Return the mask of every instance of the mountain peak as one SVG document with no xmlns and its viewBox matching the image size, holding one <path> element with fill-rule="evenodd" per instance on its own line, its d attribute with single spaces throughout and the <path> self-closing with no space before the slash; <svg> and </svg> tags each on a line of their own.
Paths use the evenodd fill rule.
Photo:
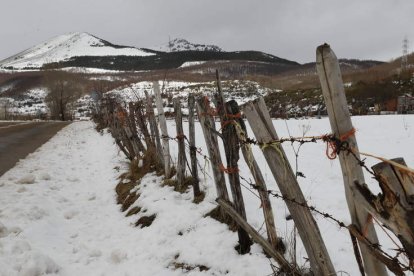
<svg viewBox="0 0 414 276">
<path fill-rule="evenodd" d="M 70 58 L 82 56 L 146 56 L 154 54 L 138 48 L 115 45 L 105 40 L 99 38 L 86 32 L 73 32 L 58 36 L 32 47 L 0 62 L 0 68 L 11 68 L 15 69 L 32 68 L 39 68 L 48 63 L 65 61 L 70 59 Z"/>
<path fill-rule="evenodd" d="M 222 50 L 221 48 L 215 45 L 199 44 L 193 43 L 183 38 L 176 38 L 171 40 L 166 45 L 158 47 L 157 51 L 158 50 L 169 52 L 173 52 L 192 51 L 202 51 L 217 52 L 221 52 Z"/>
</svg>

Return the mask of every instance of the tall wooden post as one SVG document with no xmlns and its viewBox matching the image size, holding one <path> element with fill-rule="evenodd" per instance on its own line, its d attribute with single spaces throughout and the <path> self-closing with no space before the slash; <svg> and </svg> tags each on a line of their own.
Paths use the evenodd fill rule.
<svg viewBox="0 0 414 276">
<path fill-rule="evenodd" d="M 171 176 L 171 171 L 170 160 L 171 160 L 169 148 L 169 139 L 167 126 L 166 121 L 161 94 L 158 82 L 156 81 L 157 82 L 153 82 L 154 94 L 155 92 L 156 99 L 156 103 L 158 114 L 158 118 L 162 136 L 162 144 L 163 150 L 165 178 L 170 178 Z"/>
<path fill-rule="evenodd" d="M 152 140 L 149 132 L 147 126 L 145 115 L 143 109 L 142 102 L 138 102 L 135 107 L 135 114 L 137 119 L 137 123 L 140 130 L 144 137 L 144 138 L 146 145 L 147 151 L 155 149 L 155 145 Z"/>
<path fill-rule="evenodd" d="M 236 130 L 231 117 L 232 115 L 228 113 L 224 100 L 220 85 L 218 85 L 218 93 L 215 97 L 216 101 L 216 110 L 218 110 L 222 127 L 222 135 L 227 164 L 227 168 L 224 168 L 223 164 L 220 165 L 228 175 L 235 209 L 244 220 L 247 220 L 244 202 L 240 184 L 240 179 L 238 165 L 240 145 Z M 244 229 L 240 228 L 239 227 L 238 232 L 240 248 L 240 253 L 243 254 L 250 252 L 250 246 L 252 243 L 247 233 Z M 220 83 L 217 71 L 217 82 Z"/>
<path fill-rule="evenodd" d="M 351 120 L 345 95 L 343 83 L 338 61 L 336 56 L 329 45 L 325 44 L 318 47 L 316 51 L 316 65 L 329 118 L 332 130 L 336 137 L 342 137 L 346 135 L 346 141 L 350 147 L 358 151 L 358 147 L 355 135 L 347 135 L 354 129 Z M 363 172 L 359 162 L 352 156 L 345 152 L 339 153 L 339 159 L 342 171 L 347 202 L 353 224 L 360 230 L 367 229 L 367 237 L 372 243 L 377 244 L 378 240 L 374 227 L 368 218 L 369 214 L 364 207 L 354 200 L 354 195 L 352 190 L 355 186 L 354 182 L 365 183 Z M 384 265 L 371 255 L 365 244 L 360 243 L 360 247 L 363 259 L 366 274 L 371 276 L 385 276 L 387 273 Z M 356 157 L 360 158 L 358 152 Z"/>
<path fill-rule="evenodd" d="M 188 118 L 189 124 L 189 137 L 190 151 L 191 167 L 191 171 L 193 179 L 193 182 L 192 182 L 194 197 L 196 197 L 200 195 L 200 191 L 198 174 L 197 161 L 197 149 L 195 143 L 195 132 L 194 117 L 195 99 L 193 95 L 189 95 L 188 100 L 188 106 L 189 114 Z"/>
<path fill-rule="evenodd" d="M 268 239 L 270 243 L 274 249 L 278 249 L 278 241 L 272 208 L 264 178 L 261 172 L 260 168 L 255 159 L 253 154 L 252 149 L 250 144 L 246 143 L 247 137 L 247 131 L 246 126 L 242 118 L 234 118 L 235 123 L 237 123 L 236 132 L 241 144 L 240 144 L 242 153 L 245 161 L 253 177 L 255 184 L 258 188 L 258 191 L 262 206 L 266 227 Z M 227 111 L 234 116 L 236 116 L 236 114 L 240 114 L 240 110 L 238 105 L 236 101 L 232 100 L 226 103 Z"/>
<path fill-rule="evenodd" d="M 145 152 L 145 148 L 141 140 L 138 135 L 136 123 L 135 110 L 134 104 L 135 103 L 131 102 L 129 104 L 129 120 L 131 128 L 132 134 L 137 144 L 137 146 L 140 152 Z"/>
<path fill-rule="evenodd" d="M 182 120 L 182 116 L 180 100 L 179 98 L 175 98 L 173 102 L 174 102 L 175 119 L 176 123 L 176 128 L 177 136 L 176 136 L 178 143 L 178 159 L 176 169 L 177 173 L 177 177 L 178 187 L 180 191 L 184 184 L 186 166 L 185 143 L 184 139 L 185 137 L 183 129 Z"/>
<path fill-rule="evenodd" d="M 243 109 L 257 141 L 262 145 L 262 151 L 282 194 L 285 197 L 307 206 L 307 204 L 299 185 L 281 144 L 271 142 L 279 139 L 271 119 L 263 98 L 257 100 L 246 104 Z M 309 258 L 312 271 L 316 275 L 336 275 L 336 273 L 329 256 L 318 227 L 309 209 L 302 206 L 289 200 L 285 200 L 286 204 L 295 223 Z"/>
<path fill-rule="evenodd" d="M 209 154 L 209 158 L 211 162 L 213 176 L 215 183 L 217 191 L 218 197 L 228 201 L 229 199 L 228 193 L 225 181 L 224 172 L 220 170 L 220 166 L 222 163 L 216 133 L 216 131 L 214 119 L 209 112 L 210 108 L 208 100 L 204 98 L 197 99 L 197 110 L 198 116 L 203 132 Z"/>
<path fill-rule="evenodd" d="M 151 133 L 153 137 L 152 138 L 153 141 L 156 146 L 157 154 L 157 164 L 164 168 L 163 152 L 160 140 L 159 130 L 155 119 L 154 110 L 152 104 L 152 97 L 147 93 L 149 92 L 145 91 L 145 94 L 147 102 L 146 107 L 146 111 L 148 119 L 150 126 Z"/>
</svg>

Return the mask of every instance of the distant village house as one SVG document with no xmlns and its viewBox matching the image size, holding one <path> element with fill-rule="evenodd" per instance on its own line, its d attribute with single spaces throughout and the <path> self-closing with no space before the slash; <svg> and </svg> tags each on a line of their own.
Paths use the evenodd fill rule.
<svg viewBox="0 0 414 276">
<path fill-rule="evenodd" d="M 413 96 L 410 94 L 406 94 L 398 97 L 397 110 L 399 114 L 414 114 L 414 96 Z"/>
</svg>

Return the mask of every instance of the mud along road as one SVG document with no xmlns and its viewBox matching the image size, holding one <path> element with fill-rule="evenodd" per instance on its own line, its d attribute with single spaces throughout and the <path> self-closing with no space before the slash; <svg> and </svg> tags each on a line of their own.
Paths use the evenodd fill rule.
<svg viewBox="0 0 414 276">
<path fill-rule="evenodd" d="M 68 122 L 0 122 L 0 176 L 2 175 L 11 168 L 21 159 L 25 158 L 28 154 L 33 152 L 57 133 L 62 128 L 69 124 Z"/>
</svg>

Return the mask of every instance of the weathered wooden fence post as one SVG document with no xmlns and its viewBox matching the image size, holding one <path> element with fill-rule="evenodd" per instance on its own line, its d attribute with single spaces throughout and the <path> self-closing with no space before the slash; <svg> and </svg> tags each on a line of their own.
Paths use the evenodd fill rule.
<svg viewBox="0 0 414 276">
<path fill-rule="evenodd" d="M 195 143 L 195 132 L 194 117 L 195 99 L 193 95 L 189 95 L 188 100 L 188 108 L 189 112 L 188 116 L 189 128 L 189 141 L 190 151 L 191 167 L 191 171 L 193 179 L 192 183 L 194 196 L 195 198 L 199 196 L 201 194 L 200 190 L 198 174 L 197 161 L 197 149 Z"/>
<path fill-rule="evenodd" d="M 115 109 L 115 103 L 109 99 L 108 103 L 107 116 L 108 127 L 110 128 L 112 136 L 114 137 L 116 143 L 129 160 L 133 160 L 134 156 L 127 150 L 126 146 L 124 146 L 123 142 L 122 138 L 123 139 L 121 131 L 117 126 L 119 125 L 117 122 L 118 118 L 117 120 Z"/>
<path fill-rule="evenodd" d="M 185 143 L 184 139 L 185 139 L 182 122 L 182 116 L 180 99 L 179 98 L 175 98 L 173 102 L 174 102 L 175 119 L 177 136 L 176 136 L 178 144 L 178 159 L 176 167 L 177 175 L 178 189 L 180 190 L 182 189 L 184 185 L 186 165 Z"/>
<path fill-rule="evenodd" d="M 263 98 L 259 99 L 248 103 L 244 106 L 243 110 L 248 120 L 257 141 L 261 144 L 261 148 L 268 164 L 283 196 L 290 200 L 285 201 L 292 217 L 297 227 L 298 231 L 308 255 L 310 261 L 310 265 L 314 275 L 336 275 L 336 273 L 329 256 L 318 227 L 309 209 L 290 201 L 293 200 L 307 206 L 306 201 L 300 188 L 295 175 L 280 143 L 275 143 L 271 141 L 279 140 Z"/>
<path fill-rule="evenodd" d="M 139 138 L 136 124 L 135 109 L 134 104 L 135 103 L 131 102 L 129 104 L 129 120 L 131 127 L 132 134 L 137 144 L 137 146 L 140 152 L 145 152 L 145 148 L 140 138 Z"/>
<path fill-rule="evenodd" d="M 137 123 L 140 130 L 144 137 L 144 138 L 146 145 L 147 151 L 152 151 L 155 153 L 154 148 L 155 150 L 155 145 L 152 140 L 149 132 L 147 126 L 146 117 L 143 108 L 143 104 L 142 102 L 138 102 L 135 106 L 135 114 L 137 119 Z"/>
<path fill-rule="evenodd" d="M 197 110 L 198 116 L 203 132 L 205 138 L 206 144 L 209 154 L 209 158 L 211 162 L 212 170 L 215 183 L 218 195 L 218 197 L 228 201 L 229 198 L 224 175 L 224 172 L 220 170 L 220 166 L 222 162 L 220 154 L 219 149 L 216 131 L 214 119 L 210 111 L 210 104 L 207 98 L 199 98 L 197 101 Z"/>
<path fill-rule="evenodd" d="M 287 274 L 280 274 L 282 275 L 286 275 L 299 276 L 304 275 L 297 268 L 295 265 L 291 265 L 286 259 L 283 254 L 279 252 L 260 235 L 253 227 L 248 224 L 228 202 L 222 199 L 218 198 L 217 201 L 219 204 L 238 224 L 242 228 L 251 235 L 252 239 L 260 245 L 262 246 L 263 250 L 279 263 L 282 269 L 282 272 L 285 272 Z"/>
<path fill-rule="evenodd" d="M 316 65 L 331 126 L 333 132 L 336 138 L 345 137 L 344 142 L 348 143 L 350 147 L 358 151 L 358 146 L 354 133 L 354 129 L 351 120 L 345 95 L 343 83 L 338 61 L 334 53 L 331 49 L 329 45 L 325 44 L 318 47 L 316 51 Z M 344 182 L 347 202 L 353 224 L 360 230 L 364 228 L 368 229 L 367 237 L 372 243 L 377 244 L 378 240 L 373 224 L 369 221 L 369 214 L 365 208 L 360 203 L 355 201 L 352 189 L 356 188 L 354 182 L 365 183 L 363 172 L 358 160 L 345 152 L 338 154 L 342 171 Z M 387 272 L 384 265 L 373 256 L 369 252 L 365 244 L 360 244 L 360 248 L 363 259 L 366 274 L 371 276 L 386 276 Z M 356 154 L 359 159 L 359 153 Z"/>
<path fill-rule="evenodd" d="M 154 110 L 152 104 L 152 97 L 147 93 L 149 92 L 145 91 L 145 94 L 147 102 L 146 108 L 146 112 L 148 119 L 153 140 L 153 142 L 155 142 L 157 153 L 157 161 L 159 166 L 164 167 L 163 152 L 161 145 L 159 131 L 158 126 L 155 119 Z"/>
<path fill-rule="evenodd" d="M 162 137 L 162 142 L 163 150 L 165 178 L 167 178 L 167 179 L 171 177 L 171 171 L 170 160 L 171 160 L 169 148 L 169 139 L 167 126 L 166 121 L 161 94 L 159 86 L 158 81 L 154 81 L 153 84 L 154 91 L 156 98 L 156 103 L 158 114 L 158 118 L 160 126 Z"/>
<path fill-rule="evenodd" d="M 376 217 L 388 227 L 398 238 L 401 242 L 411 263 L 414 263 L 414 178 L 414 174 L 407 172 L 395 165 L 385 162 L 381 162 L 372 167 L 372 168 L 379 178 L 381 188 L 383 192 L 383 197 L 377 198 L 378 202 L 373 200 L 369 203 L 374 207 L 376 203 L 380 202 L 382 206 L 382 210 L 375 210 Z M 405 166 L 406 164 L 403 158 L 397 158 L 389 160 L 401 165 Z"/>
<path fill-rule="evenodd" d="M 240 143 L 237 134 L 232 116 L 237 116 L 228 113 L 224 100 L 220 85 L 218 86 L 218 94 L 215 95 L 216 109 L 219 114 L 222 127 L 222 136 L 224 147 L 227 163 L 227 168 L 225 168 L 223 164 L 220 164 L 221 167 L 228 175 L 235 209 L 242 218 L 247 221 L 245 207 L 240 184 L 240 179 L 238 166 Z M 242 255 L 250 251 L 250 246 L 252 243 L 247 233 L 243 228 L 239 227 L 238 232 L 240 249 L 239 250 Z M 217 77 L 218 84 L 220 83 L 219 77 Z"/>
<path fill-rule="evenodd" d="M 247 131 L 246 126 L 242 118 L 235 115 L 240 114 L 240 109 L 236 101 L 232 100 L 226 103 L 227 111 L 234 116 L 234 120 L 236 124 L 236 129 L 237 135 L 240 141 L 241 150 L 246 163 L 253 177 L 255 184 L 258 188 L 258 191 L 262 206 L 266 227 L 268 239 L 273 248 L 278 249 L 279 247 L 278 239 L 275 226 L 274 217 L 268 193 L 266 184 L 260 169 L 254 157 L 251 147 L 251 145 L 247 143 Z"/>
</svg>

